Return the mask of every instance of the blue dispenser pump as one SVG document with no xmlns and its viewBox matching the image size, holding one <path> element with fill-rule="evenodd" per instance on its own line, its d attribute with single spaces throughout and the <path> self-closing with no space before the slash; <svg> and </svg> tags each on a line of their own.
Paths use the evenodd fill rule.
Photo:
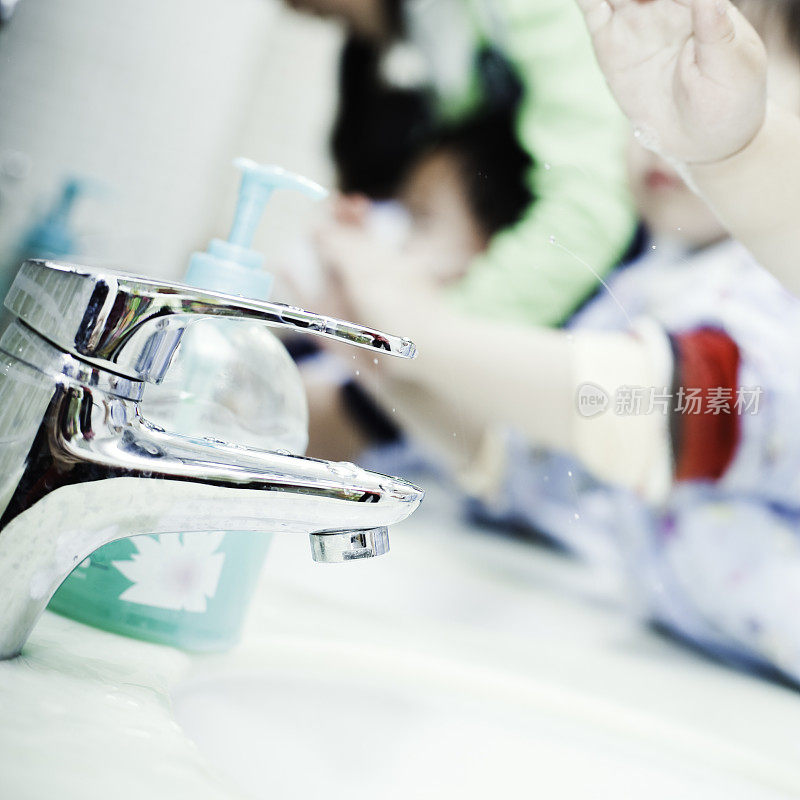
<svg viewBox="0 0 800 800">
<path fill-rule="evenodd" d="M 77 238 L 72 227 L 72 214 L 77 201 L 88 190 L 93 187 L 92 182 L 75 177 L 70 177 L 65 180 L 57 197 L 47 211 L 28 231 L 21 246 L 23 258 L 33 257 L 60 258 L 76 254 L 78 249 Z"/>
<path fill-rule="evenodd" d="M 63 259 L 76 256 L 80 251 L 80 241 L 73 225 L 74 208 L 83 195 L 99 191 L 100 185 L 91 179 L 72 176 L 65 179 L 57 195 L 46 209 L 25 232 L 13 254 L 10 262 L 0 270 L 0 306 L 21 262 L 29 258 L 40 258 Z"/>
<path fill-rule="evenodd" d="M 233 163 L 243 172 L 234 220 L 228 240 L 212 239 L 206 252 L 196 252 L 191 258 L 184 282 L 195 287 L 264 300 L 269 299 L 273 276 L 263 270 L 264 256 L 250 247 L 267 202 L 276 189 L 289 189 L 298 191 L 316 200 L 326 198 L 328 191 L 311 180 L 273 165 L 260 165 L 250 159 L 238 158 Z"/>
</svg>

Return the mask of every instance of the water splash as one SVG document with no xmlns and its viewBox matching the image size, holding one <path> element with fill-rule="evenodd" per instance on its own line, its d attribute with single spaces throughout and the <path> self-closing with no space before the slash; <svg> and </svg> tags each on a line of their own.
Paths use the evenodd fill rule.
<svg viewBox="0 0 800 800">
<path fill-rule="evenodd" d="M 653 152 L 660 153 L 660 143 L 658 135 L 654 128 L 648 125 L 643 124 L 639 124 L 634 127 L 633 136 L 641 146 Z"/>
<path fill-rule="evenodd" d="M 569 255 L 586 268 L 596 279 L 602 286 L 618 307 L 624 316 L 629 325 L 633 325 L 633 321 L 622 304 L 612 290 L 609 285 L 597 271 L 586 261 L 556 240 L 555 236 L 550 236 L 550 243 L 557 247 Z"/>
</svg>

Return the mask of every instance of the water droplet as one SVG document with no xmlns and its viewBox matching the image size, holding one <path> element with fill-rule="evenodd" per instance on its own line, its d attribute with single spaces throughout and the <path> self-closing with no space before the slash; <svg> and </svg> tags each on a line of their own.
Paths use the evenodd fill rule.
<svg viewBox="0 0 800 800">
<path fill-rule="evenodd" d="M 329 471 L 336 476 L 344 478 L 353 478 L 359 474 L 359 468 L 351 462 L 332 462 L 328 467 Z"/>
<path fill-rule="evenodd" d="M 377 365 L 378 365 L 378 358 L 374 358 L 373 361 L 374 364 Z"/>
<path fill-rule="evenodd" d="M 454 437 L 452 438 L 456 438 L 457 435 L 456 432 L 453 432 L 452 436 Z"/>
<path fill-rule="evenodd" d="M 396 412 L 396 408 L 394 406 L 392 409 L 392 413 L 395 413 Z"/>
<path fill-rule="evenodd" d="M 554 234 L 549 237 L 549 242 L 554 245 L 556 240 Z"/>
<path fill-rule="evenodd" d="M 355 375 L 358 376 L 360 375 L 360 370 L 356 370 Z"/>
<path fill-rule="evenodd" d="M 580 519 L 580 515 L 577 513 L 576 513 L 573 515 L 575 520 L 579 520 Z"/>
<path fill-rule="evenodd" d="M 544 165 L 544 169 L 546 170 L 550 170 L 551 169 L 551 165 L 549 163 L 545 163 Z"/>
<path fill-rule="evenodd" d="M 659 150 L 659 141 L 656 131 L 649 126 L 645 125 L 634 126 L 633 133 L 634 137 L 639 143 L 643 147 L 650 150 Z"/>
<path fill-rule="evenodd" d="M 570 469 L 567 474 L 571 478 L 573 475 L 573 473 Z"/>
</svg>

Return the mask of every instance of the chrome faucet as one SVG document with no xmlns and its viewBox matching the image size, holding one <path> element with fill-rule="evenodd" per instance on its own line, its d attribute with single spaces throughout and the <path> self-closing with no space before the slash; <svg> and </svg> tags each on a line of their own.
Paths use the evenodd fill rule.
<svg viewBox="0 0 800 800">
<path fill-rule="evenodd" d="M 141 401 L 146 383 L 161 383 L 188 323 L 201 317 L 248 319 L 331 338 L 410 359 L 416 354 L 413 342 L 289 306 L 249 300 L 115 272 L 33 259 L 23 264 L 8 294 L 0 324 L 0 660 L 18 654 L 53 593 L 74 568 L 97 548 L 111 541 L 144 533 L 221 530 L 308 532 L 315 561 L 339 562 L 381 555 L 388 550 L 388 526 L 408 517 L 421 502 L 423 491 L 405 481 L 365 471 L 355 466 L 251 449 L 213 439 L 195 439 L 171 433 L 145 419 Z"/>
</svg>

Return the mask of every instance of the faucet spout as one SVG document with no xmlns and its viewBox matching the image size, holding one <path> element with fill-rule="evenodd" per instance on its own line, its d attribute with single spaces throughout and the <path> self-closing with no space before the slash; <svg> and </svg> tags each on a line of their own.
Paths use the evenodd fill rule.
<svg viewBox="0 0 800 800">
<path fill-rule="evenodd" d="M 16 279 L 0 324 L 0 660 L 17 654 L 58 586 L 79 563 L 104 544 L 130 536 L 176 532 L 237 531 L 306 533 L 311 536 L 312 554 L 317 561 L 345 561 L 379 555 L 388 551 L 387 527 L 408 517 L 422 501 L 422 491 L 406 481 L 369 472 L 357 467 L 242 447 L 214 439 L 196 439 L 171 433 L 145 419 L 140 408 L 145 382 L 159 382 L 188 318 L 199 315 L 258 318 L 267 323 L 290 325 L 406 357 L 413 357 L 414 345 L 407 340 L 286 307 L 200 292 L 184 287 L 47 262 L 26 262 Z"/>
<path fill-rule="evenodd" d="M 316 560 L 337 561 L 382 554 L 388 550 L 386 527 L 407 518 L 419 505 L 424 492 L 404 480 L 372 473 L 355 466 L 244 448 L 213 440 L 197 440 L 170 434 L 148 423 L 126 400 L 106 397 L 102 403 L 82 388 L 70 387 L 55 397 L 33 446 L 28 468 L 21 476 L 0 520 L 0 660 L 17 654 L 56 589 L 76 566 L 98 548 L 114 540 L 141 534 L 219 530 L 306 533 L 312 535 L 312 550 Z M 349 531 L 349 546 L 342 547 L 341 532 Z"/>
</svg>

